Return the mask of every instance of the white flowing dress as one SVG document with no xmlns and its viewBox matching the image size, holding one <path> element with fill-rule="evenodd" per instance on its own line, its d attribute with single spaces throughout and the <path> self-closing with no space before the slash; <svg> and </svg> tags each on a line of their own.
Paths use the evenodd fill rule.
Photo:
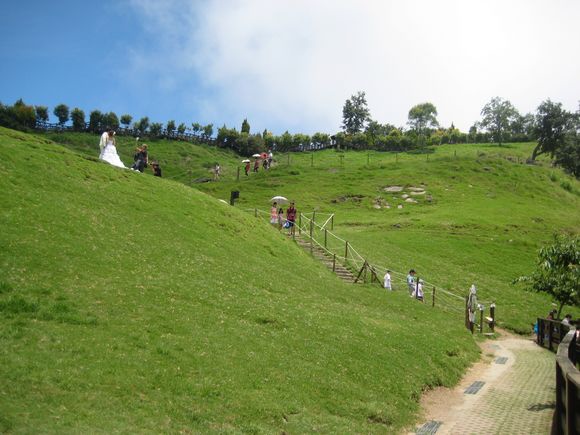
<svg viewBox="0 0 580 435">
<path fill-rule="evenodd" d="M 101 152 L 99 159 L 105 161 L 114 166 L 122 168 L 126 168 L 126 167 L 121 160 L 117 152 L 116 147 L 113 142 L 109 140 L 106 145 Z"/>
</svg>

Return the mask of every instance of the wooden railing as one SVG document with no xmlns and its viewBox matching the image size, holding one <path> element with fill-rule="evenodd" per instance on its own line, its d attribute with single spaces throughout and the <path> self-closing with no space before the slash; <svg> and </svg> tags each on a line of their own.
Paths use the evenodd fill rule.
<svg viewBox="0 0 580 435">
<path fill-rule="evenodd" d="M 580 331 L 569 331 L 563 338 L 558 348 L 556 360 L 556 407 L 553 424 L 552 433 L 558 434 L 571 435 L 580 434 L 580 373 L 578 366 L 580 356 L 579 345 L 580 338 L 579 335 Z"/>
<path fill-rule="evenodd" d="M 561 323 L 560 321 L 538 318 L 537 321 L 538 328 L 537 337 L 537 344 L 550 350 L 555 350 L 569 330 L 570 328 L 566 325 Z"/>
</svg>

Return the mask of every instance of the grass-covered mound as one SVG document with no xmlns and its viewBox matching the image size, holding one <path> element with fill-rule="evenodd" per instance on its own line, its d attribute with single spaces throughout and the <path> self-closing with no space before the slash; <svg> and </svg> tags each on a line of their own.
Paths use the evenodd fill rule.
<svg viewBox="0 0 580 435">
<path fill-rule="evenodd" d="M 35 137 L 0 128 L 0 189 L 3 193 L 0 227 L 0 432 L 48 433 L 239 432 L 270 433 L 277 432 L 380 433 L 396 431 L 416 418 L 417 400 L 425 387 L 456 382 L 466 365 L 477 356 L 477 348 L 461 323 L 449 320 L 445 314 L 410 300 L 403 292 L 386 294 L 375 287 L 345 285 L 286 238 L 258 220 L 182 184 L 115 168 Z"/>
<path fill-rule="evenodd" d="M 549 243 L 554 232 L 580 233 L 580 183 L 544 162 L 531 166 L 523 163 L 535 144 L 510 144 L 502 146 L 477 144 L 473 145 L 448 145 L 434 148 L 430 154 L 403 154 L 351 151 L 344 153 L 329 151 L 278 156 L 278 165 L 271 172 L 260 172 L 237 182 L 232 179 L 200 186 L 205 191 L 217 197 L 227 198 L 231 189 L 241 190 L 239 206 L 267 209 L 270 196 L 281 195 L 295 199 L 299 210 L 336 213 L 335 231 L 372 262 L 405 273 L 412 267 L 429 281 L 466 296 L 472 282 L 478 286 L 481 300 L 496 302 L 498 319 L 501 325 L 520 332 L 529 332 L 536 317 L 545 316 L 552 307 L 550 299 L 542 295 L 525 292 L 522 287 L 511 285 L 514 278 L 533 271 L 537 249 L 543 244 Z M 394 193 L 385 191 L 390 185 L 405 188 L 402 192 Z M 412 187 L 424 189 L 424 194 L 413 195 Z M 408 203 L 401 197 L 408 195 L 418 203 Z M 565 309 L 578 317 L 580 310 L 569 308 Z"/>
</svg>

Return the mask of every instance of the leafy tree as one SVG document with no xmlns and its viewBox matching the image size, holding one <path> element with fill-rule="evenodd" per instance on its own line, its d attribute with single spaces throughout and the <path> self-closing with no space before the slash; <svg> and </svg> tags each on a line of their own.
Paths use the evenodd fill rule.
<svg viewBox="0 0 580 435">
<path fill-rule="evenodd" d="M 146 133 L 149 128 L 149 118 L 147 117 L 143 117 L 136 123 L 135 124 L 135 129 L 142 135 Z"/>
<path fill-rule="evenodd" d="M 186 125 L 184 123 L 180 123 L 178 127 L 177 128 L 177 133 L 181 135 L 185 133 L 186 129 Z"/>
<path fill-rule="evenodd" d="M 226 148 L 235 149 L 235 145 L 239 136 L 238 130 L 234 129 L 228 129 L 224 123 L 223 127 L 219 128 L 216 140 L 219 146 Z"/>
<path fill-rule="evenodd" d="M 514 106 L 507 100 L 503 100 L 499 97 L 494 97 L 491 101 L 484 106 L 481 112 L 483 117 L 480 124 L 483 128 L 488 130 L 491 134 L 492 139 L 501 146 L 505 134 L 509 129 L 512 122 L 518 113 Z"/>
<path fill-rule="evenodd" d="M 536 130 L 538 142 L 532 153 L 530 160 L 533 161 L 541 154 L 549 154 L 552 158 L 558 148 L 564 145 L 567 135 L 574 130 L 574 115 L 563 109 L 561 103 L 554 103 L 548 99 L 540 104 L 537 109 L 536 116 Z"/>
<path fill-rule="evenodd" d="M 330 145 L 330 137 L 328 134 L 324 133 L 316 132 L 312 137 L 312 143 L 316 149 L 324 148 Z"/>
<path fill-rule="evenodd" d="M 33 106 L 25 104 L 21 98 L 12 106 L 6 106 L 0 103 L 0 125 L 14 129 L 27 130 L 35 127 L 36 121 L 36 112 Z"/>
<path fill-rule="evenodd" d="M 575 134 L 569 134 L 566 138 L 563 145 L 557 148 L 555 152 L 555 159 L 554 163 L 562 167 L 564 170 L 577 178 L 580 178 L 580 138 Z"/>
<path fill-rule="evenodd" d="M 69 107 L 64 104 L 60 104 L 55 107 L 53 111 L 54 115 L 58 118 L 59 122 L 59 123 L 62 127 L 69 119 Z"/>
<path fill-rule="evenodd" d="M 155 122 L 151 123 L 149 132 L 152 137 L 159 137 L 163 128 L 163 124 L 161 123 L 160 123 Z"/>
<path fill-rule="evenodd" d="M 523 282 L 529 285 L 525 288 L 530 291 L 549 294 L 559 304 L 558 313 L 559 318 L 564 305 L 580 306 L 580 236 L 555 235 L 553 244 L 540 249 L 537 258 L 537 267 L 533 275 L 520 277 L 514 282 Z"/>
<path fill-rule="evenodd" d="M 202 130 L 202 128 L 203 128 L 201 124 L 197 122 L 193 123 L 192 124 L 192 130 L 195 135 L 199 134 Z"/>
<path fill-rule="evenodd" d="M 36 106 L 35 108 L 36 122 L 40 123 L 41 122 L 48 122 L 49 118 L 48 109 L 48 107 L 44 106 Z"/>
<path fill-rule="evenodd" d="M 103 131 L 104 130 L 103 119 L 103 114 L 98 110 L 94 110 L 90 113 L 89 118 L 89 130 L 94 133 L 98 133 Z"/>
<path fill-rule="evenodd" d="M 84 131 L 85 129 L 85 115 L 84 111 L 79 108 L 74 108 L 71 112 L 71 117 L 73 128 L 73 130 L 78 131 Z"/>
<path fill-rule="evenodd" d="M 166 126 L 166 130 L 169 135 L 173 135 L 173 134 L 176 129 L 175 122 L 174 120 L 171 120 L 167 122 Z"/>
<path fill-rule="evenodd" d="M 370 112 L 368 108 L 366 99 L 365 92 L 359 91 L 356 95 L 352 95 L 350 99 L 347 99 L 343 107 L 343 120 L 342 129 L 348 134 L 352 134 L 360 132 L 364 129 L 366 124 L 370 118 Z"/>
<path fill-rule="evenodd" d="M 246 118 L 245 118 L 242 123 L 241 129 L 241 133 L 250 133 L 250 125 Z"/>
<path fill-rule="evenodd" d="M 119 125 L 120 125 L 119 120 L 117 116 L 114 112 L 110 112 L 108 113 L 103 115 L 103 117 L 102 121 L 106 128 L 115 130 L 118 129 Z"/>
<path fill-rule="evenodd" d="M 477 134 L 477 129 L 478 123 L 476 123 L 469 128 L 468 136 L 468 140 L 473 143 L 474 142 L 476 142 Z"/>
<path fill-rule="evenodd" d="M 210 139 L 213 134 L 213 124 L 210 123 L 204 127 L 203 128 L 203 137 L 206 139 Z"/>
<path fill-rule="evenodd" d="M 120 118 L 120 123 L 126 128 L 128 128 L 130 125 L 133 119 L 131 115 L 127 114 L 123 114 Z"/>
<path fill-rule="evenodd" d="M 437 120 L 437 109 L 432 103 L 428 102 L 416 105 L 411 108 L 408 114 L 408 124 L 420 139 L 425 136 L 428 129 L 436 128 L 439 124 Z"/>
</svg>

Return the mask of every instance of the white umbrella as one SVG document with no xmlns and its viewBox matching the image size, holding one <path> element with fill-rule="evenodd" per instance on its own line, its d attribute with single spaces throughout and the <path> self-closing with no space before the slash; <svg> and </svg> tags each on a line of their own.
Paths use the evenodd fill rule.
<svg viewBox="0 0 580 435">
<path fill-rule="evenodd" d="M 270 202 L 276 202 L 279 204 L 283 204 L 288 202 L 288 199 L 282 196 L 273 196 L 275 197 L 271 198 Z"/>
<path fill-rule="evenodd" d="M 248 163 L 251 161 L 249 159 L 246 159 L 242 160 L 242 163 Z"/>
<path fill-rule="evenodd" d="M 255 154 L 251 156 L 254 158 L 260 158 L 261 156 L 261 154 Z"/>
</svg>

